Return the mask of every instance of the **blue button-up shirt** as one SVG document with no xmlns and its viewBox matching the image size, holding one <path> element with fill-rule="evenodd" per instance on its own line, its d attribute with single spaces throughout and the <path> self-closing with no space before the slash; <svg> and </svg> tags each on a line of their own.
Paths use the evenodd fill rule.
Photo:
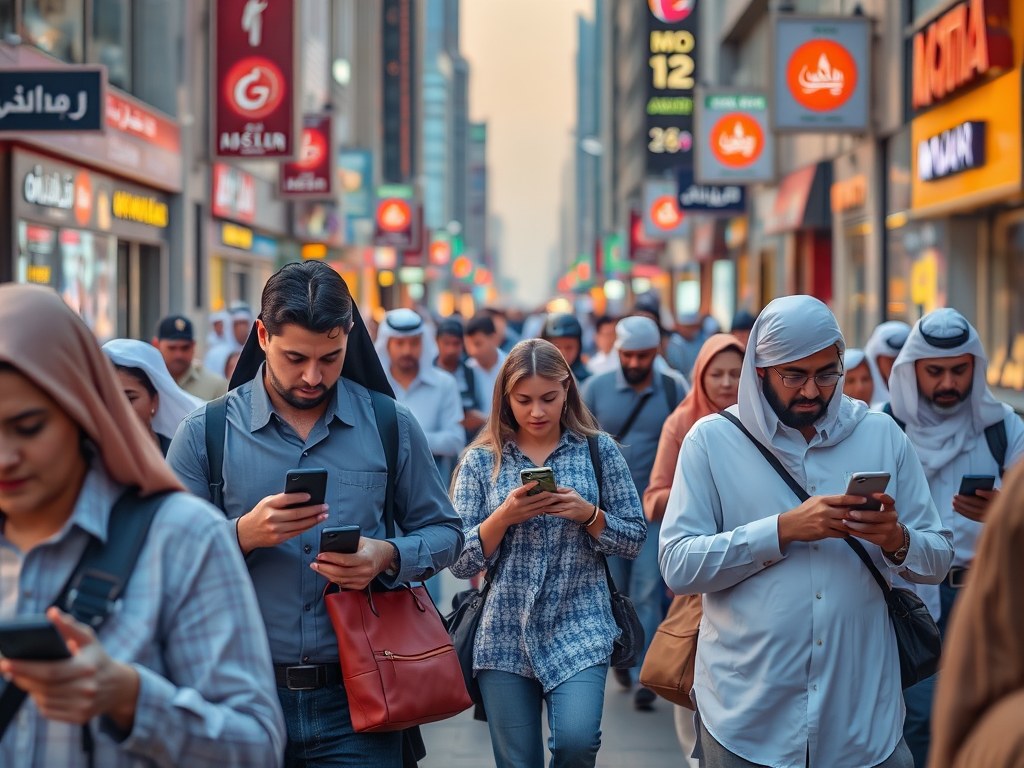
<svg viewBox="0 0 1024 768">
<path fill-rule="evenodd" d="M 95 765 L 105 768 L 143 768 L 172 765 L 204 768 L 280 766 L 284 751 L 286 731 L 277 696 L 265 632 L 237 545 L 215 508 L 185 493 L 169 496 L 156 515 L 127 587 L 97 636 L 112 659 L 132 666 L 140 676 L 140 686 L 132 732 L 125 734 L 104 716 L 93 721 Z M 92 537 L 106 542 L 110 511 L 124 490 L 99 465 L 89 472 L 68 522 L 51 538 L 24 553 L 0 535 L 0 620 L 43 613 L 59 595 Z M 31 699 L 26 699 L 0 743 L 0 766 L 24 768 L 85 768 L 81 726 L 44 719 Z"/>
<path fill-rule="evenodd" d="M 329 520 L 275 547 L 256 549 L 246 558 L 267 627 L 274 662 L 284 664 L 336 662 L 339 658 L 337 642 L 322 595 L 327 580 L 309 568 L 319 552 L 320 531 L 326 526 L 359 525 L 364 537 L 385 539 L 383 513 L 387 467 L 369 393 L 364 387 L 341 378 L 325 412 L 304 441 L 275 411 L 265 389 L 262 366 L 255 380 L 231 392 L 227 401 L 227 430 L 223 466 L 225 510 L 233 531 L 236 519 L 252 510 L 263 498 L 283 492 L 287 471 L 297 468 L 327 468 Z M 461 525 L 449 501 L 423 433 L 407 408 L 398 403 L 399 443 L 395 503 L 396 524 L 401 534 L 391 541 L 399 551 L 401 566 L 396 582 L 424 579 L 453 564 L 460 553 L 463 539 Z M 204 406 L 182 421 L 167 460 L 184 484 L 199 497 L 210 499 Z"/>
</svg>

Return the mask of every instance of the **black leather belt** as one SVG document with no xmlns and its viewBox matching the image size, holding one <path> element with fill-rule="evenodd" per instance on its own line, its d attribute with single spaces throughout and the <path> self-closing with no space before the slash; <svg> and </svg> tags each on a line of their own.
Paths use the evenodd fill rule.
<svg viewBox="0 0 1024 768">
<path fill-rule="evenodd" d="M 315 690 L 342 684 L 342 676 L 340 663 L 320 665 L 298 665 L 294 666 L 282 665 L 274 665 L 275 675 L 277 686 L 295 691 L 308 690 Z"/>
<path fill-rule="evenodd" d="M 970 569 L 962 567 L 951 567 L 947 575 L 945 582 L 949 587 L 956 589 L 961 589 L 966 585 L 967 577 Z"/>
</svg>

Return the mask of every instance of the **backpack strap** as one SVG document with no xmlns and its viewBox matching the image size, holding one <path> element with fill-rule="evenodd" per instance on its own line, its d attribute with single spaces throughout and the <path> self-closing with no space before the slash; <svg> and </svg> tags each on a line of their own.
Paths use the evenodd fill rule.
<svg viewBox="0 0 1024 768">
<path fill-rule="evenodd" d="M 990 451 L 999 466 L 999 477 L 1003 478 L 1008 447 L 1008 439 L 1005 419 L 1000 421 L 987 427 L 984 431 L 985 437 Z"/>
<path fill-rule="evenodd" d="M 665 373 L 661 373 L 661 379 L 669 413 L 674 412 L 679 403 L 677 396 L 676 382 L 673 377 Z"/>
<path fill-rule="evenodd" d="M 223 487 L 223 469 L 224 447 L 226 436 L 227 394 L 208 403 L 206 408 L 205 427 L 205 438 L 208 466 L 210 501 L 221 510 L 225 511 Z"/>
<path fill-rule="evenodd" d="M 396 403 L 394 399 L 380 392 L 369 390 L 379 437 L 384 450 L 387 467 L 387 476 L 384 511 L 384 515 L 387 539 L 394 538 L 396 533 L 394 507 L 398 459 L 399 431 Z"/>
<path fill-rule="evenodd" d="M 906 423 L 901 420 L 894 415 L 891 407 L 891 402 L 886 402 L 882 408 L 882 412 L 891 417 L 896 423 L 902 431 L 906 432 Z"/>
<path fill-rule="evenodd" d="M 474 409 L 479 410 L 480 406 L 478 395 L 476 388 L 476 381 L 475 372 L 471 367 L 464 363 L 460 363 L 466 380 L 468 391 L 470 392 Z"/>
<path fill-rule="evenodd" d="M 141 499 L 136 488 L 125 491 L 112 508 L 107 527 L 108 537 L 106 543 L 96 538 L 91 538 L 78 564 L 53 604 L 57 607 L 98 631 L 123 593 L 137 562 L 153 520 L 169 493 L 156 494 Z M 15 717 L 27 694 L 12 683 L 7 683 L 0 694 L 0 738 Z M 83 742 L 88 741 L 83 730 Z"/>
</svg>

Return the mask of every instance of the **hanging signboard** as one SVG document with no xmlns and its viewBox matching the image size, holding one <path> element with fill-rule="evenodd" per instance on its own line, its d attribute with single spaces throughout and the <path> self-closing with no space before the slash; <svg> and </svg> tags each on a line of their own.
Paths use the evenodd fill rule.
<svg viewBox="0 0 1024 768">
<path fill-rule="evenodd" d="M 414 0 L 383 0 L 381 48 L 382 64 L 382 174 L 384 182 L 401 183 L 411 180 L 415 174 L 416 160 L 415 128 L 417 124 L 416 61 L 416 11 Z"/>
<path fill-rule="evenodd" d="M 654 241 L 660 241 L 684 237 L 688 231 L 688 224 L 685 220 L 685 213 L 679 208 L 678 189 L 674 179 L 646 179 L 643 185 L 643 233 L 645 238 Z"/>
<path fill-rule="evenodd" d="M 774 140 L 769 121 L 767 95 L 763 93 L 725 89 L 699 89 L 696 118 L 697 134 L 701 138 L 696 155 L 696 179 L 705 184 L 770 182 L 774 179 Z"/>
<path fill-rule="evenodd" d="M 647 173 L 657 175 L 676 167 L 692 167 L 694 91 L 697 81 L 698 41 L 699 29 L 697 0 L 648 0 L 647 33 L 644 43 L 648 64 L 646 85 Z"/>
<path fill-rule="evenodd" d="M 70 66 L 59 69 L 39 70 L 9 69 L 0 71 L 0 131 L 94 132 L 104 133 L 106 125 L 106 68 L 101 66 Z"/>
<path fill-rule="evenodd" d="M 334 198 L 332 138 L 332 121 L 330 115 L 308 115 L 303 118 L 303 127 L 298 160 L 281 164 L 279 191 L 280 196 L 285 198 L 330 199 Z"/>
<path fill-rule="evenodd" d="M 693 170 L 689 169 L 680 169 L 676 174 L 680 209 L 688 213 L 698 213 L 709 215 L 735 216 L 746 212 L 746 186 L 735 184 L 713 185 L 696 183 Z"/>
<path fill-rule="evenodd" d="M 870 19 L 854 17 L 815 17 L 787 15 L 776 17 L 773 62 L 773 115 L 775 130 L 784 131 L 866 133 L 869 127 L 870 51 Z"/>
<path fill-rule="evenodd" d="M 212 153 L 215 158 L 262 158 L 284 160 L 296 158 L 301 134 L 298 44 L 298 0 L 275 0 L 271 3 L 252 0 L 215 0 L 212 14 L 211 53 L 212 71 L 211 97 Z"/>
</svg>

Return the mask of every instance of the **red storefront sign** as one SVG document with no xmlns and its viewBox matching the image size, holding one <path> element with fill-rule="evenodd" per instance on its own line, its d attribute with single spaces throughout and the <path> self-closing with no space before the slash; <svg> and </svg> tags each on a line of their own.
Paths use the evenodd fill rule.
<svg viewBox="0 0 1024 768">
<path fill-rule="evenodd" d="M 288 159 L 296 158 L 300 133 L 298 78 L 298 3 L 293 0 L 215 0 L 211 58 L 213 75 L 211 113 L 213 117 L 212 155 L 221 158 L 254 157 Z"/>
<path fill-rule="evenodd" d="M 313 115 L 304 117 L 302 134 L 298 161 L 281 164 L 279 192 L 282 197 L 300 197 L 322 199 L 333 199 L 332 121 L 330 116 Z"/>
<path fill-rule="evenodd" d="M 254 177 L 242 171 L 222 163 L 216 163 L 213 168 L 213 183 L 212 212 L 214 217 L 250 223 L 255 223 L 257 203 L 256 184 Z"/>
</svg>

